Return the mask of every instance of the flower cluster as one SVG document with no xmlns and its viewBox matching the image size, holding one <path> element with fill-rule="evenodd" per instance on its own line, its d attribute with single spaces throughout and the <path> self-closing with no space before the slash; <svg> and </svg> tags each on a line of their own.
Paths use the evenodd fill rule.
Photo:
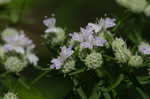
<svg viewBox="0 0 150 99">
<path fill-rule="evenodd" d="M 116 38 L 112 43 L 112 49 L 114 50 L 115 54 L 114 54 L 116 58 L 116 61 L 117 59 L 119 63 L 127 63 L 130 65 L 128 66 L 138 67 L 142 65 L 143 63 L 143 58 L 141 56 L 137 55 L 133 55 L 129 49 L 127 47 L 127 43 L 126 45 L 125 41 L 122 41 L 124 40 L 120 38 Z"/>
<path fill-rule="evenodd" d="M 115 22 L 114 24 L 115 19 L 105 18 L 106 19 L 102 19 L 97 23 L 88 23 L 88 24 L 85 29 L 83 28 L 81 28 L 79 33 L 75 32 L 75 33 L 69 35 L 71 36 L 73 41 L 75 41 L 80 42 L 80 46 L 84 48 L 94 49 L 92 48 L 95 46 L 103 46 L 106 42 L 106 40 L 101 37 L 99 37 L 99 35 L 102 31 L 115 26 Z"/>
<path fill-rule="evenodd" d="M 115 26 L 115 19 L 107 18 L 103 19 L 99 19 L 101 20 L 95 23 L 88 23 L 88 25 L 84 28 L 80 28 L 80 32 L 79 33 L 75 32 L 70 34 L 71 38 L 71 39 L 69 42 L 70 45 L 68 46 L 72 46 L 67 48 L 66 46 L 61 47 L 61 51 L 59 56 L 58 57 L 51 60 L 52 66 L 51 64 L 50 68 L 55 69 L 62 69 L 62 71 L 66 73 L 71 71 L 74 70 L 75 70 L 75 59 L 72 58 L 74 57 L 69 57 L 75 52 L 70 48 L 75 48 L 75 51 L 79 51 L 78 54 L 79 55 L 78 57 L 80 58 L 80 53 L 84 53 L 83 50 L 86 49 L 94 50 L 95 46 L 96 48 L 104 46 L 105 43 L 106 45 L 107 40 L 102 36 L 100 35 L 108 29 Z M 85 54 L 83 60 L 81 59 L 89 69 L 95 69 L 99 67 L 101 67 L 101 65 L 103 62 L 102 56 L 101 52 L 97 52 L 95 51 L 88 55 L 89 54 Z M 50 18 L 46 20 L 44 20 L 44 24 L 49 27 L 47 31 L 46 29 L 46 32 L 57 32 L 55 31 L 56 29 L 55 24 L 55 20 L 54 18 Z M 74 44 L 70 44 L 70 42 L 73 42 L 74 42 Z M 78 44 L 76 45 L 75 43 L 76 43 Z M 78 45 L 79 42 L 79 47 Z"/>
<path fill-rule="evenodd" d="M 26 37 L 25 33 L 22 31 L 20 31 L 20 32 L 13 28 L 8 28 L 4 30 L 1 35 L 2 41 L 3 39 L 4 44 L 1 44 L 0 49 L 0 58 L 4 60 L 5 61 L 4 64 L 6 70 L 13 72 L 20 72 L 23 68 L 27 66 L 27 63 L 34 64 L 32 65 L 37 65 L 38 60 L 39 60 L 37 56 L 33 53 L 33 51 L 35 47 L 35 46 L 30 39 Z M 11 54 L 8 53 L 13 53 Z"/>
</svg>

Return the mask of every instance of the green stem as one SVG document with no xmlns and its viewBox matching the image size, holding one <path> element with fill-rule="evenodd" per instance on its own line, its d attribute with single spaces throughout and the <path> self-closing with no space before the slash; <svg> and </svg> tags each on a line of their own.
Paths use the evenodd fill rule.
<svg viewBox="0 0 150 99">
<path fill-rule="evenodd" d="M 40 79 L 46 75 L 49 71 L 44 71 L 44 72 L 37 76 L 31 83 L 32 85 L 39 81 Z"/>
<path fill-rule="evenodd" d="M 101 95 L 100 87 L 99 86 L 99 81 L 94 87 L 92 91 L 92 93 L 89 98 L 90 99 L 99 99 Z"/>
<path fill-rule="evenodd" d="M 123 81 L 124 77 L 124 75 L 122 74 L 120 74 L 116 81 L 110 86 L 107 88 L 107 91 L 110 91 L 119 86 L 122 81 Z"/>
<path fill-rule="evenodd" d="M 130 81 L 131 81 L 136 88 L 136 89 L 139 93 L 143 99 L 150 99 L 150 97 L 143 91 L 143 87 L 142 86 L 136 77 L 132 72 L 126 74 L 128 75 Z"/>
<path fill-rule="evenodd" d="M 87 97 L 83 90 L 81 86 L 77 87 L 76 90 L 77 92 L 81 98 L 82 99 L 87 99 Z M 78 86 L 79 85 L 78 81 L 74 78 L 73 77 L 73 82 L 75 86 Z"/>
<path fill-rule="evenodd" d="M 69 73 L 69 76 L 71 76 L 81 73 L 85 71 L 85 68 L 78 70 L 74 72 Z"/>
</svg>

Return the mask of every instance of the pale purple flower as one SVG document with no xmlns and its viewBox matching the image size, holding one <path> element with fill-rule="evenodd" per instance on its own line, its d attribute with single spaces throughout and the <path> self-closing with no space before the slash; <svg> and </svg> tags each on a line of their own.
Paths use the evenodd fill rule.
<svg viewBox="0 0 150 99">
<path fill-rule="evenodd" d="M 104 46 L 104 45 L 107 41 L 102 38 L 98 37 L 95 37 L 94 41 L 93 42 L 94 44 L 92 45 L 99 46 Z"/>
<path fill-rule="evenodd" d="M 25 36 L 24 32 L 22 31 L 21 30 L 20 34 L 16 34 L 14 35 L 8 36 L 2 39 L 7 43 L 5 44 L 4 44 L 3 48 L 7 51 L 15 51 L 19 53 L 23 53 L 22 54 L 25 52 L 25 48 L 35 45 L 31 42 L 33 41 L 31 40 Z"/>
<path fill-rule="evenodd" d="M 76 32 L 75 32 L 72 34 L 69 35 L 72 37 L 72 40 L 78 41 L 82 42 L 80 41 L 84 41 L 83 40 L 82 34 L 80 34 Z"/>
<path fill-rule="evenodd" d="M 107 29 L 115 26 L 116 25 L 115 21 L 117 20 L 109 18 L 102 19 L 102 18 L 96 23 L 88 23 L 88 26 L 87 24 L 86 29 L 91 30 L 89 31 L 94 31 L 94 33 L 98 33 L 99 32 L 103 29 Z"/>
<path fill-rule="evenodd" d="M 144 54 L 147 55 L 149 55 L 150 53 L 150 45 L 145 43 L 142 43 L 139 47 L 139 51 Z"/>
<path fill-rule="evenodd" d="M 71 33 L 72 40 L 80 42 L 80 46 L 82 47 L 91 49 L 95 46 L 103 46 L 106 42 L 107 41 L 103 39 L 99 37 L 98 37 L 95 35 L 94 35 L 93 31 L 90 31 L 93 29 L 85 28 L 87 29 L 81 28 L 81 32 L 80 33 L 76 33 L 76 32 L 72 34 Z"/>
<path fill-rule="evenodd" d="M 60 57 L 57 58 L 55 58 L 51 60 L 51 63 L 53 63 L 50 67 L 50 68 L 55 69 L 60 69 L 62 66 L 64 62 L 63 59 L 62 61 Z"/>
<path fill-rule="evenodd" d="M 81 42 L 80 44 L 82 47 L 91 49 L 95 46 L 103 46 L 106 42 L 107 41 L 99 37 L 95 37 L 95 38 L 91 36 L 86 42 Z"/>
<path fill-rule="evenodd" d="M 117 20 L 113 18 L 113 19 L 106 17 L 108 18 L 102 19 L 103 27 L 107 29 L 108 28 L 114 27 L 116 25 L 115 21 Z"/>
<path fill-rule="evenodd" d="M 47 18 L 49 19 L 45 19 L 43 22 L 44 25 L 47 26 L 47 30 L 46 28 L 45 33 L 53 32 L 57 32 L 58 30 L 56 26 L 55 27 L 56 21 L 56 19 L 54 18 Z"/>
<path fill-rule="evenodd" d="M 93 30 L 96 34 L 97 33 L 102 30 L 102 26 L 99 24 L 94 23 L 96 24 L 93 23 L 88 23 L 87 27 L 91 29 L 89 30 Z"/>
<path fill-rule="evenodd" d="M 55 69 L 53 68 L 60 69 L 64 63 L 67 59 L 69 57 L 73 54 L 73 51 L 71 47 L 68 47 L 68 48 L 65 46 L 61 47 L 61 49 L 60 56 L 57 58 L 52 59 L 51 61 L 52 65 L 51 64 L 50 68 Z"/>
</svg>

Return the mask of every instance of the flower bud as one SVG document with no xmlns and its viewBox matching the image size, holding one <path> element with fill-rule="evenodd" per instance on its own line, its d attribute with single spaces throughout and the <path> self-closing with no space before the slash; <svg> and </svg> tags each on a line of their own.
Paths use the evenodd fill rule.
<svg viewBox="0 0 150 99">
<path fill-rule="evenodd" d="M 120 49 L 115 51 L 115 55 L 116 61 L 117 59 L 119 63 L 125 63 L 130 59 L 128 58 L 132 55 L 131 54 L 130 50 L 129 50 L 125 48 L 120 48 Z"/>
<path fill-rule="evenodd" d="M 18 57 L 12 56 L 10 57 L 8 57 L 4 64 L 6 70 L 10 71 L 11 72 L 19 72 L 23 70 L 27 65 L 27 61 L 23 59 L 19 59 Z"/>
<path fill-rule="evenodd" d="M 16 94 L 12 93 L 13 92 L 9 92 L 5 94 L 3 98 L 4 99 L 19 99 Z"/>
<path fill-rule="evenodd" d="M 136 67 L 140 67 L 143 63 L 143 58 L 141 56 L 135 55 L 131 57 L 128 64 L 131 66 Z"/>
<path fill-rule="evenodd" d="M 73 60 L 68 60 L 64 65 L 62 70 L 64 73 L 68 73 L 72 71 L 73 70 L 75 70 L 75 61 Z"/>
<path fill-rule="evenodd" d="M 93 52 L 91 54 L 87 55 L 87 56 L 84 61 L 86 66 L 91 69 L 95 69 L 101 67 L 103 62 L 103 59 L 101 53 Z"/>
<path fill-rule="evenodd" d="M 121 38 L 116 38 L 112 43 L 112 49 L 115 50 L 122 49 L 123 48 L 127 48 L 126 42 Z"/>
</svg>

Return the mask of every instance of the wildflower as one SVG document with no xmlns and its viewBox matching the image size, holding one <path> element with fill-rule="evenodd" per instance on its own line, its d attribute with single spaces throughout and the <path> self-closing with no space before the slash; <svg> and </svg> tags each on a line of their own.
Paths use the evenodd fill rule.
<svg viewBox="0 0 150 99">
<path fill-rule="evenodd" d="M 101 67 L 103 62 L 103 59 L 101 53 L 93 52 L 91 54 L 87 55 L 87 56 L 84 61 L 86 66 L 91 69 L 95 69 Z"/>
<path fill-rule="evenodd" d="M 122 6 L 125 6 L 123 7 L 127 8 L 132 11 L 136 13 L 140 13 L 143 12 L 148 3 L 146 0 L 116 0 L 116 2 Z"/>
<path fill-rule="evenodd" d="M 7 51 L 16 51 L 18 53 L 24 54 L 25 52 L 25 48 L 30 47 L 28 46 L 33 46 L 32 40 L 31 40 L 25 36 L 24 32 L 22 31 L 21 30 L 20 34 L 9 35 L 4 37 L 3 36 L 3 40 L 7 43 L 4 45 L 4 49 Z"/>
<path fill-rule="evenodd" d="M 80 46 L 84 48 L 88 48 L 91 49 L 95 46 L 103 46 L 106 42 L 107 41 L 99 37 L 96 37 L 95 35 L 95 38 L 92 31 L 89 31 L 85 29 L 81 28 L 81 32 L 80 33 L 76 33 L 76 32 L 72 34 L 71 33 L 72 40 L 74 40 L 80 42 Z"/>
<path fill-rule="evenodd" d="M 55 26 L 56 22 L 56 19 L 54 18 L 47 18 L 49 19 L 45 19 L 43 22 L 44 25 L 48 27 L 49 28 L 45 31 L 46 33 L 51 32 L 57 32 L 57 30 Z"/>
<path fill-rule="evenodd" d="M 11 56 L 7 58 L 4 64 L 6 70 L 7 70 L 11 72 L 19 72 L 23 70 L 27 65 L 27 61 L 23 59 L 18 59 L 20 58 L 13 56 Z"/>
<path fill-rule="evenodd" d="M 53 38 L 49 38 L 53 40 L 51 42 L 55 44 L 56 43 L 58 43 L 64 41 L 65 37 L 65 33 L 64 29 L 60 28 L 61 27 L 57 27 L 55 26 L 56 22 L 56 19 L 54 18 L 49 18 L 47 19 L 46 19 L 43 21 L 44 25 L 48 27 L 48 29 L 46 29 L 45 34 L 46 32 L 45 36 L 46 38 L 52 35 L 52 33 L 53 35 L 54 33 Z"/>
<path fill-rule="evenodd" d="M 53 68 L 60 69 L 64 63 L 67 59 L 68 58 L 73 54 L 73 50 L 69 47 L 67 48 L 66 46 L 62 46 L 64 47 L 61 47 L 61 52 L 59 57 L 57 58 L 52 59 L 51 62 L 52 63 L 54 63 L 49 67 Z"/>
<path fill-rule="evenodd" d="M 73 70 L 75 70 L 75 61 L 73 60 L 68 60 L 64 65 L 62 69 L 62 70 L 64 73 L 68 73 L 72 71 Z"/>
<path fill-rule="evenodd" d="M 143 60 L 141 56 L 135 55 L 131 57 L 128 63 L 130 66 L 137 67 L 141 66 L 143 64 Z"/>
<path fill-rule="evenodd" d="M 112 19 L 107 17 L 108 18 L 102 19 L 102 18 L 97 22 L 99 23 L 88 23 L 87 28 L 88 26 L 89 30 L 92 30 L 96 33 L 100 32 L 102 29 L 106 29 L 105 30 L 109 28 L 114 27 L 116 25 L 115 20 L 116 19 Z"/>
<path fill-rule="evenodd" d="M 17 95 L 11 92 L 7 92 L 9 93 L 6 93 L 2 99 L 19 99 Z"/>
<path fill-rule="evenodd" d="M 143 53 L 141 54 L 149 55 L 150 53 L 150 45 L 146 43 L 141 43 L 139 46 L 139 52 Z"/>
</svg>

